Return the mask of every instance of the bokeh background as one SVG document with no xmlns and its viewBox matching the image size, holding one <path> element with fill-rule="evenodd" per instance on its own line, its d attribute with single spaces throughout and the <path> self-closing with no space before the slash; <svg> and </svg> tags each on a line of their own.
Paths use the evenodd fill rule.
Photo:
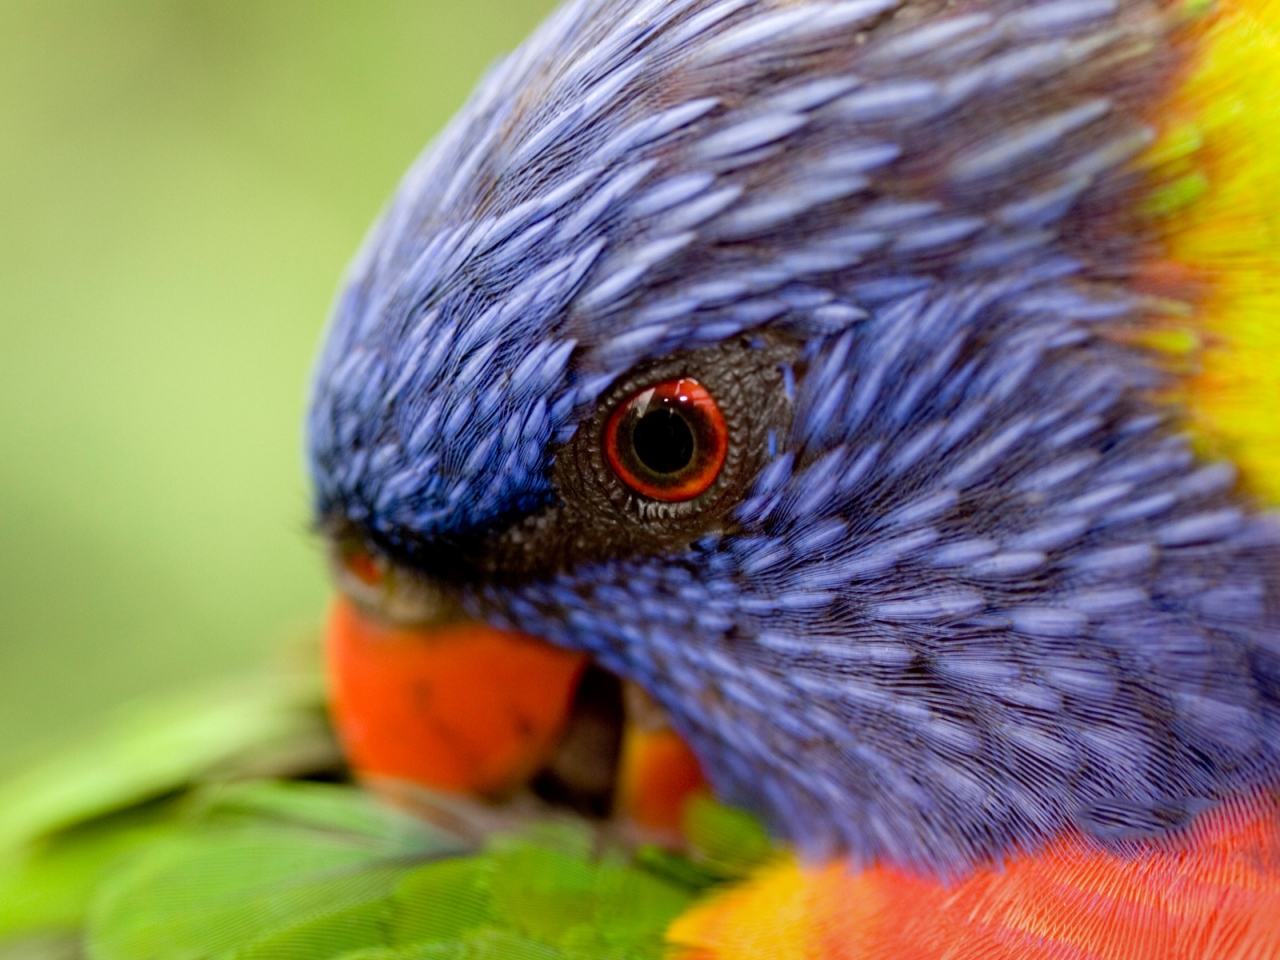
<svg viewBox="0 0 1280 960">
<path fill-rule="evenodd" d="M 460 104 L 487 63 L 514 46 L 553 5 L 547 0 L 3 0 L 0 4 L 0 773 L 93 726 L 117 704 L 147 693 L 249 669 L 285 641 L 317 625 L 326 594 L 320 551 L 310 535 L 299 426 L 312 354 L 340 273 L 402 171 Z"/>
</svg>

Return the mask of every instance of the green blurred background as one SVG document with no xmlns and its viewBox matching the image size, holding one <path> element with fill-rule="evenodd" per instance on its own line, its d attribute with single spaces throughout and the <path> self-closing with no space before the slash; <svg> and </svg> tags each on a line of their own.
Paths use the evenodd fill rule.
<svg viewBox="0 0 1280 960">
<path fill-rule="evenodd" d="M 550 0 L 287 0 L 1 0 L 0 5 L 0 770 L 94 725 L 115 704 L 147 692 L 246 669 L 318 622 L 326 592 L 319 549 L 310 535 L 299 426 L 312 353 L 340 272 L 403 169 L 460 104 L 483 67 L 522 38 L 551 6 Z"/>
</svg>

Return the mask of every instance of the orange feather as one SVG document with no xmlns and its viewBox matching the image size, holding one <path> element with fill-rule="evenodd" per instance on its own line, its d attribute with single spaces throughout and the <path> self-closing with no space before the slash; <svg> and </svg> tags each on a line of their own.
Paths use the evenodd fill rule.
<svg viewBox="0 0 1280 960">
<path fill-rule="evenodd" d="M 675 921 L 667 933 L 678 955 L 689 960 L 1034 960 L 1254 960 L 1280 957 L 1280 803 L 1271 795 L 1218 808 L 1201 816 L 1181 838 L 1128 855 L 1105 852 L 1074 835 L 1062 837 L 1041 853 L 1011 859 L 998 868 L 986 869 L 951 887 L 883 867 L 856 873 L 843 864 L 806 868 L 789 859 L 766 868 L 745 883 L 698 906 Z"/>
</svg>

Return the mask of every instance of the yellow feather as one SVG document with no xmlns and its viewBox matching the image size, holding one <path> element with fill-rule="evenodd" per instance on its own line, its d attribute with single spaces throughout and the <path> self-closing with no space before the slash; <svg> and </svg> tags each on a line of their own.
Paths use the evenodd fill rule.
<svg viewBox="0 0 1280 960">
<path fill-rule="evenodd" d="M 1280 6 L 1276 0 L 1233 0 L 1218 7 L 1188 6 L 1191 63 L 1172 100 L 1158 112 L 1162 134 L 1147 159 L 1158 184 L 1146 200 L 1146 211 L 1165 238 L 1166 272 L 1179 273 L 1197 286 L 1193 330 L 1176 326 L 1182 317 L 1152 334 L 1156 339 L 1181 336 L 1177 347 L 1197 354 L 1198 368 L 1188 376 L 1183 401 L 1207 452 L 1236 460 L 1247 488 L 1274 502 L 1280 502 L 1280 35 L 1277 30 Z"/>
<path fill-rule="evenodd" d="M 816 919 L 831 912 L 821 899 L 835 888 L 848 900 L 841 912 L 845 927 L 856 931 L 863 924 L 870 930 L 875 913 L 883 906 L 875 886 L 849 873 L 846 864 L 838 863 L 822 868 L 805 868 L 789 857 L 758 869 L 750 878 L 739 885 L 707 898 L 676 919 L 666 931 L 674 960 L 831 960 L 834 945 L 826 942 L 829 934 Z M 858 951 L 857 938 L 841 940 L 838 949 L 853 957 Z"/>
</svg>

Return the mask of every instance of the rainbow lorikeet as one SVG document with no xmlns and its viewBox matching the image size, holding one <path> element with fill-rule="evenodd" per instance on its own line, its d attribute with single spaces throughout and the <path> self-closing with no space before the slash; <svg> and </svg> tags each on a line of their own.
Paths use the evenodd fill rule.
<svg viewBox="0 0 1280 960">
<path fill-rule="evenodd" d="M 370 681 L 364 616 L 421 626 L 468 617 L 575 651 L 647 692 L 693 752 L 717 794 L 760 815 L 798 856 L 675 921 L 669 940 L 712 956 L 1280 956 L 1280 523 L 1264 504 L 1277 489 L 1279 325 L 1272 321 L 1276 201 L 1261 133 L 1276 116 L 1274 7 L 1069 0 L 1043 3 L 570 2 L 491 76 L 407 177 L 352 270 L 319 365 L 309 429 L 318 508 L 350 597 L 335 634 L 339 716 L 356 761 L 370 773 L 414 775 L 389 755 L 411 749 L 404 711 L 375 724 L 394 684 Z M 574 659 L 549 650 L 547 672 L 511 662 L 491 674 L 537 756 L 529 697 L 567 698 Z M 501 788 L 472 752 L 450 788 Z M 433 724 L 417 749 L 461 756 L 462 735 Z"/>
<path fill-rule="evenodd" d="M 487 76 L 467 106 L 410 171 L 352 267 L 317 367 L 307 433 L 317 512 L 342 594 L 331 612 L 328 653 L 336 731 L 359 778 L 427 821 L 383 808 L 350 787 L 269 782 L 194 792 L 179 818 L 134 812 L 104 836 L 143 831 L 145 853 L 82 874 L 90 957 L 436 957 L 1173 958 L 1280 957 L 1280 519 L 1270 507 L 1280 495 L 1280 209 L 1267 133 L 1280 130 L 1280 8 L 1266 0 L 1172 3 L 1137 0 L 572 0 Z M 76 818 L 37 817 L 28 878 L 75 847 L 66 830 L 105 830 Z M 539 834 L 554 807 L 578 818 Z"/>
</svg>

